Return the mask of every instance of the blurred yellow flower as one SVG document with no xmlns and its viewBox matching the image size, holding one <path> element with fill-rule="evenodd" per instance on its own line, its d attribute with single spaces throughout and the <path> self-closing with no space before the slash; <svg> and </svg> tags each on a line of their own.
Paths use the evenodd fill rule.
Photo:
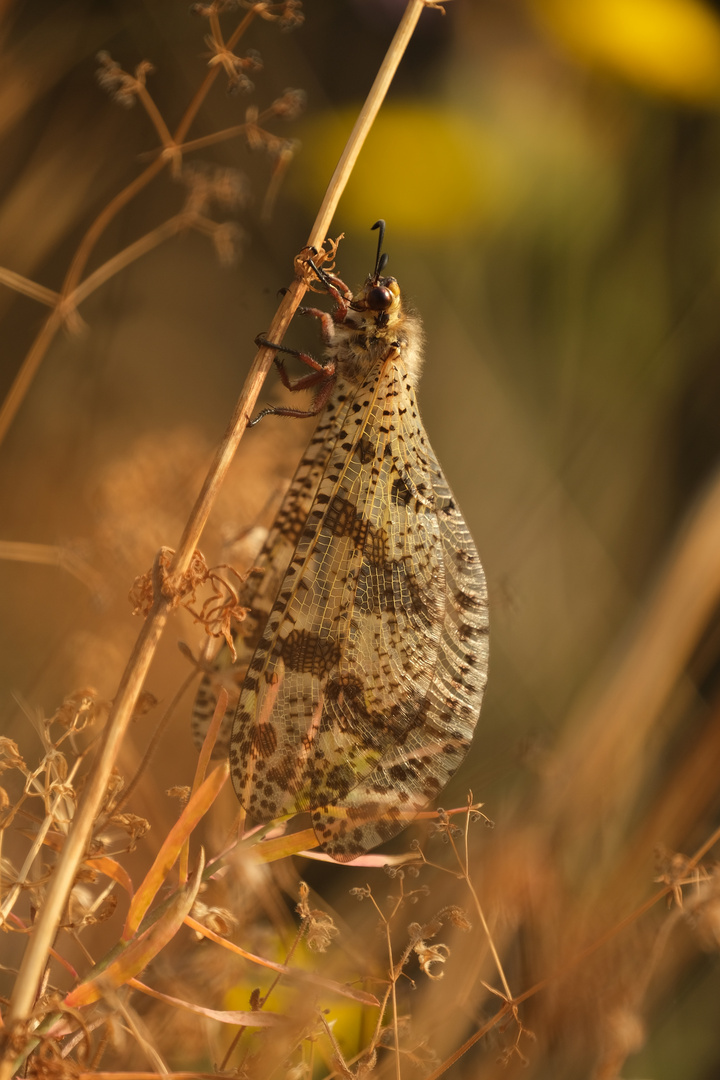
<svg viewBox="0 0 720 1080">
<path fill-rule="evenodd" d="M 720 21 L 711 8 L 698 0 L 528 0 L 530 7 L 545 30 L 580 61 L 613 73 L 652 92 L 665 94 L 693 104 L 715 104 L 720 102 Z"/>
<path fill-rule="evenodd" d="M 359 158 L 335 219 L 344 229 L 365 228 L 368 222 L 382 216 L 392 222 L 394 232 L 412 233 L 413 237 L 463 233 L 496 218 L 507 202 L 511 191 L 510 170 L 496 137 L 477 122 L 450 110 L 415 102 L 390 103 L 381 110 Z M 304 148 L 292 182 L 299 200 L 313 208 L 318 204 L 357 116 L 357 108 L 350 107 L 340 112 L 326 113 L 307 123 L 299 133 Z"/>
</svg>

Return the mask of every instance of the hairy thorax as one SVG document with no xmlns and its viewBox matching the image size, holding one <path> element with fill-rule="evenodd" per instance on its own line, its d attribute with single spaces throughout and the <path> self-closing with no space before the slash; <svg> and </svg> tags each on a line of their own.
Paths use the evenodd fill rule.
<svg viewBox="0 0 720 1080">
<path fill-rule="evenodd" d="M 379 313 L 368 306 L 367 297 L 379 284 L 370 278 L 356 296 L 347 311 L 338 310 L 334 317 L 327 355 L 336 362 L 339 374 L 351 384 L 359 384 L 387 361 L 401 366 L 414 386 L 421 372 L 423 335 L 421 320 L 417 315 L 405 308 L 393 278 L 381 279 L 381 286 L 392 291 L 393 301 L 389 309 Z"/>
</svg>

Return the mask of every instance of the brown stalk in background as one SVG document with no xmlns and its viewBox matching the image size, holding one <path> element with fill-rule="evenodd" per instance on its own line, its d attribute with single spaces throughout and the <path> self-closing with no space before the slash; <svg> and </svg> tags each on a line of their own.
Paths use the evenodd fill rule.
<svg viewBox="0 0 720 1080">
<path fill-rule="evenodd" d="M 139 635 L 114 700 L 90 778 L 75 815 L 43 907 L 28 944 L 14 989 L 7 1022 L 21 1022 L 31 1011 L 47 957 L 108 782 L 110 774 L 173 602 L 160 591 L 159 560 L 155 561 L 155 601 Z M 409 0 L 403 17 L 338 164 L 308 238 L 308 248 L 321 246 L 358 154 L 376 116 L 427 0 Z M 228 470 L 272 360 L 272 350 L 263 347 L 257 353 L 227 429 L 183 533 L 172 564 L 171 573 L 177 580 L 187 569 L 214 500 Z M 165 160 L 162 155 L 131 185 L 114 200 L 89 231 L 74 260 L 66 282 L 67 297 L 71 297 L 94 242 L 111 217 L 145 183 L 163 167 Z M 270 340 L 281 341 L 308 286 L 296 278 L 285 293 L 267 334 Z M 57 307 L 46 323 L 33 348 L 28 383 L 63 318 Z M 217 66 L 209 74 L 176 133 L 176 143 L 181 141 L 200 103 L 203 89 L 216 77 Z M 12 1074 L 12 1060 L 3 1061 L 0 1080 L 7 1080 Z M 176 153 L 179 148 L 166 146 L 166 152 Z"/>
</svg>

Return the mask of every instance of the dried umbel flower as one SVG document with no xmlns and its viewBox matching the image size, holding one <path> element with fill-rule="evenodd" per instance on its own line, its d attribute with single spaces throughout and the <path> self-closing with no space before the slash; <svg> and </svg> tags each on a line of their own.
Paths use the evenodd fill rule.
<svg viewBox="0 0 720 1080">
<path fill-rule="evenodd" d="M 301 0 L 285 0 L 283 4 L 269 5 L 267 6 L 281 9 L 276 15 L 277 21 L 280 28 L 283 32 L 289 32 L 297 28 L 302 25 L 304 21 L 304 17 Z"/>
<path fill-rule="evenodd" d="M 270 108 L 274 116 L 290 122 L 296 120 L 303 112 L 306 106 L 307 96 L 303 90 L 294 88 L 286 88 L 280 97 L 273 102 Z"/>
<path fill-rule="evenodd" d="M 0 773 L 10 769 L 18 769 L 25 772 L 27 767 L 19 752 L 18 746 L 12 739 L 5 737 L 0 737 Z"/>
<path fill-rule="evenodd" d="M 236 222 L 228 221 L 219 224 L 211 231 L 211 238 L 221 265 L 228 268 L 234 266 L 239 259 L 247 233 Z"/>
<path fill-rule="evenodd" d="M 296 908 L 303 921 L 302 930 L 309 948 L 319 952 L 325 952 L 334 938 L 339 932 L 329 914 L 317 909 L 311 909 L 308 902 L 309 898 L 309 888 L 306 883 L 301 881 L 299 885 L 299 894 L 300 898 Z"/>
<path fill-rule="evenodd" d="M 231 167 L 222 167 L 203 162 L 194 162 L 183 166 L 181 179 L 188 192 L 184 211 L 196 214 L 206 214 L 213 203 L 225 210 L 236 210 L 246 206 L 251 196 L 251 189 L 247 177 L 241 170 Z"/>
<path fill-rule="evenodd" d="M 97 59 L 100 66 L 96 74 L 97 80 L 101 87 L 109 93 L 113 100 L 124 107 L 128 108 L 133 106 L 139 93 L 145 85 L 147 75 L 152 73 L 155 69 L 149 61 L 142 61 L 136 69 L 134 76 L 124 71 L 118 63 L 112 59 L 108 52 L 103 50 L 97 54 Z"/>
<path fill-rule="evenodd" d="M 200 900 L 196 900 L 191 913 L 196 920 L 208 929 L 222 937 L 227 937 L 237 929 L 238 922 L 234 915 L 228 910 L 220 907 L 208 906 Z M 198 940 L 203 940 L 203 935 L 196 931 L 195 933 Z"/>
<path fill-rule="evenodd" d="M 441 943 L 432 946 L 428 946 L 424 941 L 420 940 L 414 944 L 413 951 L 417 954 L 420 967 L 427 976 L 432 979 L 441 979 L 445 973 L 442 971 L 435 973 L 431 970 L 432 964 L 444 964 L 450 955 L 450 949 L 445 945 Z"/>
<path fill-rule="evenodd" d="M 172 798 L 178 798 L 182 805 L 186 805 L 189 800 L 191 794 L 191 790 L 190 786 L 184 785 L 176 785 L 167 790 L 166 794 Z"/>
<path fill-rule="evenodd" d="M 65 728 L 79 732 L 99 719 L 105 719 L 110 708 L 110 702 L 100 697 L 98 691 L 92 687 L 84 687 L 74 691 L 66 697 L 52 718 L 52 722 L 57 722 Z"/>
<path fill-rule="evenodd" d="M 280 2 L 270 2 L 270 0 L 211 0 L 211 2 L 204 2 L 194 3 L 190 9 L 193 14 L 210 18 L 223 12 L 238 8 L 249 10 L 267 21 L 275 22 L 281 31 L 286 32 L 294 30 L 304 22 L 304 15 L 302 9 L 302 0 L 280 0 Z"/>
<path fill-rule="evenodd" d="M 190 8 L 190 14 L 201 17 L 210 18 L 221 14 L 225 12 L 237 10 L 239 6 L 239 0 L 210 0 L 210 2 L 200 2 L 192 4 Z"/>
<path fill-rule="evenodd" d="M 122 813 L 112 816 L 111 820 L 113 824 L 123 831 L 127 833 L 129 840 L 128 852 L 135 849 L 137 842 L 151 827 L 149 822 L 145 819 L 130 813 Z"/>
<path fill-rule="evenodd" d="M 54 1039 L 44 1038 L 37 1050 L 29 1058 L 26 1076 L 32 1080 L 75 1080 L 80 1074 L 81 1070 L 80 1066 L 68 1058 L 62 1056 L 59 1046 Z"/>
<path fill-rule="evenodd" d="M 222 66 L 227 77 L 227 92 L 231 94 L 254 91 L 254 84 L 248 76 L 248 71 L 253 73 L 262 70 L 262 60 L 259 53 L 255 49 L 248 50 L 244 56 L 238 56 L 221 41 L 216 40 L 212 35 L 207 35 L 205 41 L 211 50 L 209 62 L 209 67 Z"/>
</svg>

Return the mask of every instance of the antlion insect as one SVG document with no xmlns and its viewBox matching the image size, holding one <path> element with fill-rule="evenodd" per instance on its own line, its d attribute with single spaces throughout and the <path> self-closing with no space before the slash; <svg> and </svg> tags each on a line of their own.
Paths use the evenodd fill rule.
<svg viewBox="0 0 720 1080">
<path fill-rule="evenodd" d="M 422 331 L 419 317 L 405 309 L 396 279 L 382 276 L 388 259 L 382 252 L 384 222 L 378 221 L 379 241 L 375 269 L 355 296 L 339 278 L 309 263 L 336 305 L 333 315 L 313 308 L 300 310 L 318 319 L 326 348 L 325 362 L 258 338 L 258 342 L 300 358 L 312 371 L 291 384 L 280 358 L 275 359 L 283 384 L 291 390 L 315 389 L 311 409 L 268 407 L 258 415 L 319 416 L 319 422 L 257 561 L 264 572 L 240 599 L 254 610 L 253 654 L 240 689 L 230 743 L 231 772 L 237 796 L 253 820 L 263 822 L 308 810 L 321 848 L 339 862 L 349 861 L 399 832 L 441 790 L 467 753 L 479 713 L 489 660 L 486 580 L 475 546 L 427 438 L 416 406 L 415 389 L 421 365 Z M 195 729 L 199 734 L 214 706 L 213 679 L 206 675 L 195 706 Z"/>
</svg>

